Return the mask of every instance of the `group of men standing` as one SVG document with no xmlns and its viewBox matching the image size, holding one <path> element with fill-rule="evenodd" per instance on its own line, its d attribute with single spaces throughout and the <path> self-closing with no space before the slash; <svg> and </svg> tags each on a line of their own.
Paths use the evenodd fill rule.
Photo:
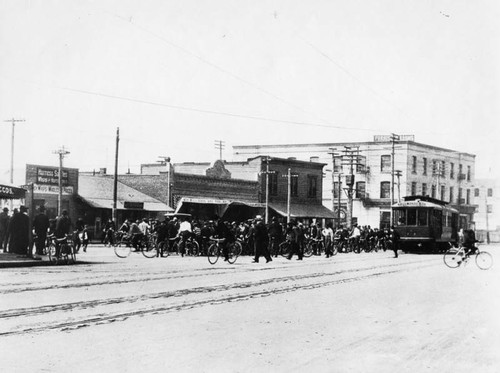
<svg viewBox="0 0 500 373">
<path fill-rule="evenodd" d="M 11 217 L 9 214 L 9 209 L 5 206 L 0 214 L 0 247 L 3 251 L 34 258 L 32 251 L 34 245 L 36 255 L 43 255 L 46 244 L 48 234 L 54 234 L 56 238 L 63 238 L 71 232 L 71 221 L 66 210 L 63 210 L 61 215 L 52 223 L 45 213 L 45 209 L 42 205 L 32 222 L 28 214 L 28 208 L 25 206 L 20 206 L 19 210 L 14 209 Z"/>
</svg>

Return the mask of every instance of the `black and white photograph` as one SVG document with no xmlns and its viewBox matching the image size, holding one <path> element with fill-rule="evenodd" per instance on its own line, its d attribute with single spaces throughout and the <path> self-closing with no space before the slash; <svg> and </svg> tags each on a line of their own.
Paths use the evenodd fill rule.
<svg viewBox="0 0 500 373">
<path fill-rule="evenodd" d="M 289 373 L 500 372 L 500 1 L 489 0 L 0 0 L 0 370 L 7 373 L 58 372 Z"/>
</svg>

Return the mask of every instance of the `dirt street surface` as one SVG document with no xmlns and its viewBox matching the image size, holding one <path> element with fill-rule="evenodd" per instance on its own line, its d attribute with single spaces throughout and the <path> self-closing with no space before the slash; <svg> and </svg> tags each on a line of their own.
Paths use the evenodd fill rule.
<svg viewBox="0 0 500 373">
<path fill-rule="evenodd" d="M 495 262 L 490 271 L 479 270 L 472 259 L 466 266 L 452 269 L 445 266 L 441 255 L 402 255 L 394 260 L 392 252 L 339 254 L 333 258 L 315 257 L 300 261 L 277 258 L 271 263 L 252 264 L 250 257 L 240 257 L 234 266 L 221 261 L 212 267 L 205 257 L 191 258 L 172 257 L 148 259 L 134 252 L 127 260 L 115 257 L 112 249 L 96 246 L 79 256 L 92 264 L 6 269 L 0 270 L 0 364 L 2 372 L 440 372 L 500 372 L 500 245 L 482 246 L 493 255 Z"/>
</svg>

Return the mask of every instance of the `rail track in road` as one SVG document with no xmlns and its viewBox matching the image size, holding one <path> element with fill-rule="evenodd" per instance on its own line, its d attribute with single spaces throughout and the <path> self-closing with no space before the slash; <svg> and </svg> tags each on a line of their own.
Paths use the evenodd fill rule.
<svg viewBox="0 0 500 373">
<path fill-rule="evenodd" d="M 286 293 L 354 282 L 405 271 L 412 271 L 433 266 L 440 266 L 442 262 L 432 259 L 419 259 L 410 261 L 346 269 L 324 268 L 329 270 L 321 272 L 316 271 L 304 274 L 287 274 L 263 279 L 228 283 L 220 285 L 187 287 L 168 291 L 126 296 L 23 308 L 7 309 L 0 312 L 0 318 L 6 321 L 0 328 L 0 336 L 4 336 L 29 333 L 38 333 L 53 330 L 71 330 L 96 325 L 127 320 L 128 318 L 177 312 L 194 308 L 240 301 Z M 220 274 L 220 271 L 208 271 L 200 273 L 185 273 L 181 272 L 160 279 L 167 280 L 203 275 L 207 276 Z M 147 281 L 147 276 L 139 277 L 141 281 Z M 76 287 L 84 286 L 81 284 L 72 284 Z M 96 286 L 90 283 L 85 286 Z M 148 276 L 156 280 L 158 277 Z"/>
</svg>

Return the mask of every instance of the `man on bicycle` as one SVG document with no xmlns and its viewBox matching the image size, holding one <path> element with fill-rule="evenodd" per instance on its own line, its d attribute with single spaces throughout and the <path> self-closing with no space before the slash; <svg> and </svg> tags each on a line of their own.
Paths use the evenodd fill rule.
<svg viewBox="0 0 500 373">
<path fill-rule="evenodd" d="M 477 252 L 477 248 L 474 244 L 479 241 L 476 239 L 474 230 L 470 229 L 463 231 L 463 246 L 465 249 L 465 255 L 469 256 L 474 254 Z"/>
<path fill-rule="evenodd" d="M 215 227 L 214 234 L 220 240 L 219 244 L 222 248 L 222 252 L 224 256 L 224 261 L 229 261 L 229 252 L 227 248 L 227 244 L 233 242 L 235 239 L 229 228 L 227 226 L 219 217 L 214 218 L 217 222 Z"/>
<path fill-rule="evenodd" d="M 184 256 L 185 252 L 186 241 L 193 235 L 192 231 L 192 227 L 191 224 L 188 219 L 182 219 L 181 217 L 181 220 L 179 228 L 179 235 L 181 239 L 180 238 L 179 247 L 182 258 Z"/>
</svg>

